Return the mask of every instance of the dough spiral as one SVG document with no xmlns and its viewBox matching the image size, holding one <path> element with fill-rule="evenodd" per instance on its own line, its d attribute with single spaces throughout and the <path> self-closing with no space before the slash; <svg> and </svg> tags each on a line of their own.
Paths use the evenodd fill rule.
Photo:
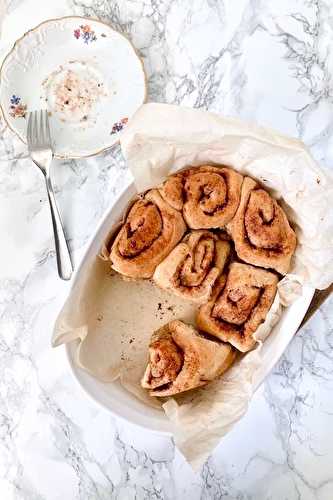
<svg viewBox="0 0 333 500">
<path fill-rule="evenodd" d="M 193 229 L 199 229 L 222 228 L 233 218 L 239 204 L 241 187 L 243 178 L 240 174 L 226 167 L 217 167 L 206 165 L 207 166 L 193 167 L 173 175 L 168 178 L 160 189 L 163 198 L 173 207 L 182 212 L 185 220 L 188 226 Z"/>
<path fill-rule="evenodd" d="M 273 198 L 252 179 L 246 176 L 243 183 L 240 204 L 233 220 L 226 226 L 235 244 L 235 248 L 239 258 L 248 263 L 261 267 L 274 269 L 282 274 L 286 274 L 289 270 L 291 258 L 295 250 L 296 244 L 296 236 L 293 230 L 290 226 L 284 211 Z"/>
<path fill-rule="evenodd" d="M 211 294 L 213 286 L 216 280 L 222 272 L 228 258 L 230 251 L 230 245 L 228 241 L 222 241 L 218 235 L 206 230 L 194 230 L 187 234 L 184 238 L 157 267 L 154 274 L 153 279 L 160 287 L 171 291 L 175 294 L 199 303 L 207 301 Z"/>
<path fill-rule="evenodd" d="M 156 267 L 170 252 L 182 237 L 185 231 L 186 227 L 181 214 L 164 201 L 157 190 L 153 189 L 145 194 L 143 198 L 134 203 L 128 214 L 125 222 L 116 237 L 111 248 L 110 257 L 113 269 L 126 276 L 134 278 L 150 278 L 153 274 Z"/>
<path fill-rule="evenodd" d="M 239 350 L 245 352 L 253 348 L 255 344 L 254 334 L 261 323 L 263 323 L 272 304 L 277 290 L 278 277 L 274 273 L 245 264 L 233 262 L 229 267 L 228 274 L 221 277 L 214 291 L 210 301 L 200 307 L 197 317 L 197 324 L 198 328 L 222 340 L 231 344 Z"/>
<path fill-rule="evenodd" d="M 214 341 L 201 336 L 193 327 L 175 319 L 153 333 L 149 348 L 149 361 L 141 382 L 142 387 L 150 390 L 150 395 L 161 397 L 171 396 L 182 392 L 202 386 L 215 379 L 227 370 L 235 360 L 236 352 L 230 345 Z"/>
</svg>

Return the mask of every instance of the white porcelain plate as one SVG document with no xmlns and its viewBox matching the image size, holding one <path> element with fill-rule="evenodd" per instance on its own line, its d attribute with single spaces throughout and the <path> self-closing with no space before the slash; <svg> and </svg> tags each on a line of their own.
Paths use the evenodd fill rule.
<svg viewBox="0 0 333 500">
<path fill-rule="evenodd" d="M 42 108 L 49 110 L 52 136 L 55 156 L 61 158 L 81 157 L 96 154 L 109 147 L 119 140 L 119 135 L 129 119 L 145 100 L 146 92 L 145 76 L 142 63 L 130 42 L 125 37 L 102 22 L 88 18 L 76 17 L 68 17 L 46 21 L 24 35 L 15 45 L 4 61 L 1 70 L 1 92 L 0 103 L 3 115 L 10 128 L 26 143 L 26 116 L 29 111 Z"/>
</svg>

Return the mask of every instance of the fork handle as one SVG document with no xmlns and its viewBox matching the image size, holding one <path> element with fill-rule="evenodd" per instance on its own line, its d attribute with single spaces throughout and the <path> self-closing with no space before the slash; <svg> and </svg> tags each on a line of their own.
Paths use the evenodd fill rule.
<svg viewBox="0 0 333 500">
<path fill-rule="evenodd" d="M 52 184 L 50 179 L 47 175 L 45 178 L 46 182 L 46 186 L 47 190 L 51 213 L 54 235 L 56 254 L 57 264 L 59 277 L 64 280 L 68 280 L 72 277 L 73 269 L 69 250 L 65 236 L 61 219 L 57 206 L 53 190 Z"/>
</svg>

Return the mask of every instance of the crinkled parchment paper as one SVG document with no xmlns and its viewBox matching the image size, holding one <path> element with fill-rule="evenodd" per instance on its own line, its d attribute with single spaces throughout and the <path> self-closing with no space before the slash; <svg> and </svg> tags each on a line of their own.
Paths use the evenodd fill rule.
<svg viewBox="0 0 333 500">
<path fill-rule="evenodd" d="M 257 331 L 258 348 L 239 358 L 232 368 L 220 379 L 203 388 L 160 402 L 149 397 L 140 387 L 140 381 L 147 359 L 147 348 L 152 332 L 170 320 L 178 318 L 194 324 L 196 306 L 156 287 L 151 281 L 128 281 L 110 272 L 109 265 L 98 258 L 86 271 L 85 276 L 77 282 L 57 320 L 54 332 L 53 346 L 80 338 L 76 354 L 77 363 L 100 380 L 111 381 L 119 377 L 125 388 L 150 406 L 161 405 L 173 424 L 176 443 L 193 466 L 200 464 L 222 437 L 245 412 L 256 384 L 255 380 L 257 371 L 263 368 L 262 343 L 280 317 L 284 306 L 289 306 L 302 295 L 304 285 L 325 289 L 333 280 L 333 178 L 330 172 L 320 169 L 300 141 L 282 136 L 273 131 L 199 110 L 152 103 L 141 107 L 127 127 L 121 139 L 123 153 L 133 174 L 138 192 L 157 185 L 169 174 L 189 165 L 222 164 L 229 166 L 260 181 L 283 205 L 297 233 L 298 243 L 290 274 L 280 282 L 278 293 L 264 324 Z M 272 331 L 269 344 L 272 356 L 289 342 L 290 336 L 279 336 L 279 324 Z"/>
</svg>

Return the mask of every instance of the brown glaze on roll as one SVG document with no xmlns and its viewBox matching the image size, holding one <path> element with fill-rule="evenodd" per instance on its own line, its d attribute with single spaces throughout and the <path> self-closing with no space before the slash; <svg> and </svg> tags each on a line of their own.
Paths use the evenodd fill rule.
<svg viewBox="0 0 333 500">
<path fill-rule="evenodd" d="M 173 395 L 202 386 L 217 378 L 229 368 L 235 359 L 236 351 L 228 344 L 213 341 L 199 335 L 193 327 L 180 321 L 175 320 L 162 327 L 153 334 L 149 347 L 149 361 L 141 382 L 142 387 L 150 390 L 150 396 L 164 397 Z"/>
<path fill-rule="evenodd" d="M 246 352 L 253 348 L 255 344 L 254 334 L 261 323 L 263 323 L 272 304 L 277 290 L 278 277 L 274 273 L 245 264 L 239 263 L 232 263 L 229 268 L 228 276 L 223 275 L 219 280 L 208 303 L 200 307 L 197 317 L 197 327 L 202 330 L 232 345 L 242 352 Z"/>
<path fill-rule="evenodd" d="M 223 227 L 232 219 L 236 212 L 240 199 L 240 194 L 243 176 L 236 172 L 226 167 L 216 167 L 208 166 L 193 167 L 171 176 L 167 179 L 160 189 L 163 198 L 173 207 L 178 210 L 182 210 L 184 218 L 188 226 L 193 229 L 202 229 L 219 228 Z"/>
<path fill-rule="evenodd" d="M 243 260 L 251 264 L 262 267 L 275 269 L 282 274 L 286 274 L 289 270 L 291 258 L 296 248 L 296 235 L 290 226 L 287 218 L 283 210 L 274 199 L 251 178 L 246 177 L 243 183 L 240 204 L 234 218 L 227 226 L 227 228 L 234 241 L 237 254 Z"/>
<path fill-rule="evenodd" d="M 161 288 L 169 290 L 177 295 L 198 303 L 202 303 L 208 300 L 211 294 L 213 286 L 216 280 L 222 272 L 228 258 L 230 251 L 230 244 L 226 241 L 222 241 L 218 235 L 206 230 L 194 230 L 187 234 L 184 238 L 157 267 L 154 274 L 153 279 Z"/>
<path fill-rule="evenodd" d="M 179 241 L 185 232 L 186 227 L 181 214 L 173 208 L 164 200 L 155 188 L 145 194 L 145 196 L 134 204 L 128 214 L 125 222 L 121 228 L 113 243 L 110 254 L 113 269 L 126 276 L 134 278 L 150 278 L 153 274 L 156 267 L 170 252 Z"/>
</svg>

